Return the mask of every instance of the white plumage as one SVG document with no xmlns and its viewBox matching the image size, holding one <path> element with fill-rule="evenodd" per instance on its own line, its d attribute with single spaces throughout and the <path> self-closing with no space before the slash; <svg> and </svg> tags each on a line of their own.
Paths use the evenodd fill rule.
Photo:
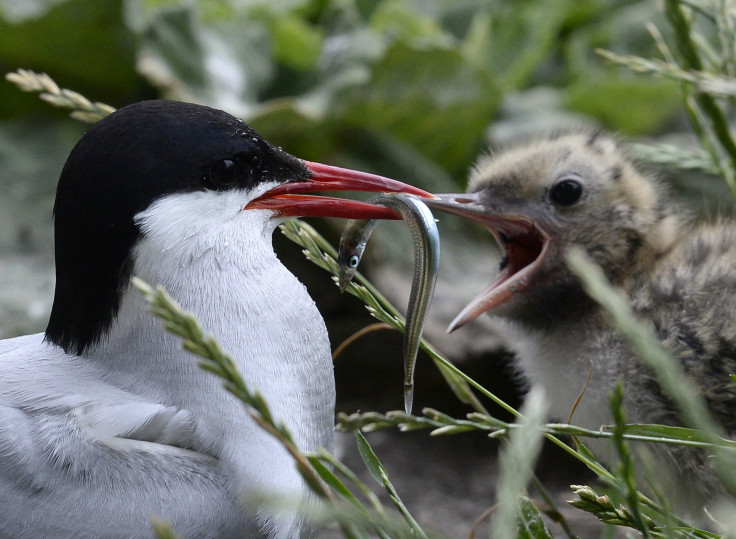
<svg viewBox="0 0 736 539">
<path fill-rule="evenodd" d="M 141 293 L 129 286 L 123 296 L 120 311 L 104 340 L 81 356 L 70 356 L 38 334 L 0 342 L 0 507 L 0 528 L 6 536 L 87 535 L 150 536 L 149 515 L 170 519 L 175 528 L 188 531 L 187 536 L 248 536 L 264 525 L 274 526 L 274 536 L 295 536 L 299 522 L 290 518 L 247 523 L 235 493 L 279 494 L 295 500 L 306 492 L 287 451 L 246 416 L 242 405 L 221 388 L 218 379 L 199 370 L 192 355 L 181 350 L 179 339 L 162 331 L 159 321 L 147 312 Z M 215 329 L 222 346 L 234 356 L 245 380 L 262 391 L 278 417 L 289 426 L 300 449 L 333 448 L 334 384 L 329 344 L 324 323 L 307 291 L 277 259 L 271 245 L 271 234 L 277 222 L 264 210 L 240 211 L 247 196 L 241 191 L 168 195 L 137 216 L 146 237 L 136 248 L 134 274 L 148 281 L 163 284 L 184 307 L 196 314 L 205 328 Z M 275 328 L 288 334 L 285 339 L 265 339 Z"/>
</svg>

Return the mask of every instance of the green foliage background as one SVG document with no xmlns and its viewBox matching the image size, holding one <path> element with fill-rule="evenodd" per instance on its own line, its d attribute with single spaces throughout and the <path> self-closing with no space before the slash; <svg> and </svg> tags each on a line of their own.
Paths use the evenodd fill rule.
<svg viewBox="0 0 736 539">
<path fill-rule="evenodd" d="M 160 97 L 200 102 L 237 114 L 272 142 L 300 157 L 384 174 L 437 192 L 462 190 L 473 159 L 491 144 L 506 143 L 509 138 L 556 129 L 563 125 L 596 125 L 633 136 L 656 136 L 689 128 L 676 81 L 639 76 L 603 60 L 594 50 L 598 46 L 623 54 L 657 56 L 656 46 L 644 26 L 647 21 L 666 28 L 656 0 L 41 0 L 0 0 L 0 71 L 6 73 L 21 68 L 48 73 L 59 85 L 118 108 L 138 100 Z M 85 128 L 5 80 L 0 80 L 0 252 L 33 251 L 51 261 L 52 240 L 49 213 L 61 165 Z M 21 298 L 15 298 L 10 325 L 0 323 L 0 337 L 28 331 Z M 704 187 L 721 194 L 720 182 L 699 186 L 695 199 L 701 202 Z M 389 245 L 390 257 L 400 259 L 406 249 Z M 31 329 L 41 329 L 39 318 Z"/>
<path fill-rule="evenodd" d="M 118 107 L 139 99 L 158 97 L 197 101 L 227 110 L 244 118 L 266 137 L 301 157 L 387 172 L 429 187 L 449 181 L 461 183 L 472 160 L 488 143 L 488 128 L 497 120 L 514 120 L 506 98 L 521 95 L 544 86 L 550 98 L 534 111 L 534 100 L 527 100 L 533 111 L 517 119 L 520 133 L 539 125 L 538 115 L 550 115 L 550 100 L 565 118 L 580 113 L 602 126 L 631 135 L 655 134 L 671 126 L 681 107 L 676 85 L 669 81 L 635 76 L 607 64 L 593 53 L 595 47 L 645 55 L 656 52 L 642 22 L 659 19 L 654 1 L 570 0 L 430 0 L 413 2 L 406 0 L 207 0 L 186 2 L 169 0 L 0 0 L 0 69 L 6 72 L 22 67 L 49 73 L 59 84 Z M 0 87 L 0 120 L 55 113 L 5 82 Z"/>
<path fill-rule="evenodd" d="M 6 73 L 21 68 L 49 73 L 60 86 L 81 92 L 89 98 L 120 107 L 134 101 L 159 97 L 199 102 L 226 110 L 243 118 L 270 141 L 303 158 L 381 173 L 436 191 L 459 191 L 474 158 L 490 144 L 505 143 L 511 138 L 572 125 L 599 126 L 633 137 L 668 139 L 675 133 L 691 132 L 678 83 L 668 78 L 643 77 L 607 62 L 594 51 L 598 48 L 649 58 L 662 56 L 644 24 L 653 23 L 669 37 L 656 0 L 191 0 L 0 0 L 0 70 Z M 50 228 L 29 207 L 49 208 L 61 164 L 85 127 L 5 81 L 0 84 L 0 273 L 3 250 L 51 250 Z M 704 191 L 724 192 L 719 181 L 698 184 L 698 200 Z"/>
</svg>

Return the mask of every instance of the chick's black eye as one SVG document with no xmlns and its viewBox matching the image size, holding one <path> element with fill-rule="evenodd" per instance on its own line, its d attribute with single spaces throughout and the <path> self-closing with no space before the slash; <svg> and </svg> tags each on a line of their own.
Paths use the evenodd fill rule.
<svg viewBox="0 0 736 539">
<path fill-rule="evenodd" d="M 228 159 L 222 159 L 210 167 L 207 178 L 212 188 L 219 190 L 226 190 L 232 187 L 235 183 L 237 179 L 237 167 L 235 161 Z"/>
<path fill-rule="evenodd" d="M 560 181 L 551 187 L 549 195 L 552 202 L 559 206 L 570 206 L 576 203 L 581 197 L 583 193 L 583 186 L 578 180 L 568 178 Z"/>
</svg>

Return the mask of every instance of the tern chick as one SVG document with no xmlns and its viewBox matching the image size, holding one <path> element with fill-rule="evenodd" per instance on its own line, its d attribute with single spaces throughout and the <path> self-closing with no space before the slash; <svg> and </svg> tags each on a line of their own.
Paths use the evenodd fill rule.
<svg viewBox="0 0 736 539">
<path fill-rule="evenodd" d="M 504 254 L 495 282 L 470 302 L 451 324 L 449 330 L 458 329 L 486 311 L 516 356 L 517 366 L 529 382 L 545 387 L 552 417 L 566 421 L 581 390 L 586 389 L 571 422 L 593 429 L 613 423 L 608 398 L 619 379 L 625 385 L 625 407 L 629 422 L 681 425 L 675 405 L 663 392 L 651 372 L 635 356 L 628 342 L 614 329 L 565 264 L 565 252 L 572 246 L 580 246 L 600 265 L 610 281 L 625 292 L 641 322 L 650 327 L 696 385 L 715 418 L 730 435 L 736 434 L 736 387 L 727 375 L 736 372 L 736 224 L 728 222 L 695 226 L 671 201 L 656 178 L 636 167 L 615 138 L 598 132 L 562 134 L 480 158 L 470 174 L 468 194 L 440 195 L 439 200 L 427 200 L 427 205 L 472 219 L 488 227 Z M 696 505 L 718 494 L 718 483 L 705 452 L 661 445 L 656 448 L 662 462 Z M 590 439 L 590 444 L 605 459 L 608 443 Z"/>
</svg>

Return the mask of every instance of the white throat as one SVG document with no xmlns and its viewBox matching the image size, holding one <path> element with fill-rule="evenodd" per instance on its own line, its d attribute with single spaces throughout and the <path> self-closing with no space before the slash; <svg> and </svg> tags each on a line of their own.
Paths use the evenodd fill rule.
<svg viewBox="0 0 736 539">
<path fill-rule="evenodd" d="M 332 451 L 335 390 L 329 343 L 323 320 L 303 285 L 278 261 L 270 242 L 275 223 L 264 210 L 241 211 L 247 200 L 243 192 L 230 192 L 202 192 L 165 196 L 135 217 L 144 235 L 135 248 L 133 274 L 152 284 L 162 284 L 183 307 L 195 314 L 206 331 L 211 332 L 236 362 L 246 383 L 262 392 L 276 417 L 288 426 L 301 450 L 314 450 L 320 446 Z M 164 332 L 160 323 L 148 311 L 140 292 L 128 286 L 123 296 L 119 313 L 106 337 L 88 352 L 109 382 L 158 402 L 191 412 L 195 426 L 192 438 L 192 448 L 219 457 L 244 488 L 295 494 L 302 492 L 302 481 L 285 451 L 247 417 L 242 404 L 226 393 L 218 379 L 196 367 L 196 357 L 182 350 L 179 339 Z"/>
</svg>

